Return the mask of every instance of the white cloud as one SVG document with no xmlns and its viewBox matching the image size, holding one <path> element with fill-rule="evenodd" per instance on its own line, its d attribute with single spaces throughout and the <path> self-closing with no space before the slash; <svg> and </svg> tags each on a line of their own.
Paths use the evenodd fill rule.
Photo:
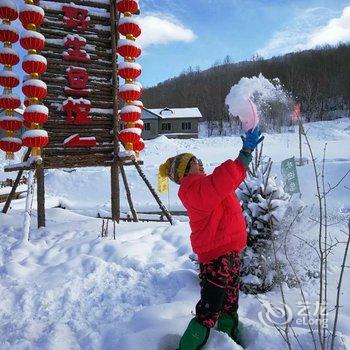
<svg viewBox="0 0 350 350">
<path fill-rule="evenodd" d="M 346 6 L 343 10 L 340 16 L 336 17 L 328 8 L 312 8 L 308 9 L 303 12 L 298 14 L 297 18 L 294 18 L 291 23 L 280 31 L 276 32 L 264 48 L 257 50 L 258 54 L 264 57 L 270 57 L 300 50 L 304 50 L 314 48 L 319 45 L 330 44 L 336 44 L 341 41 L 346 42 L 350 41 L 350 6 Z"/>
<path fill-rule="evenodd" d="M 350 41 L 350 6 L 344 8 L 342 15 L 338 18 L 331 19 L 327 25 L 319 30 L 313 33 L 310 38 L 310 44 L 313 46 L 324 44 L 326 43 L 331 44 L 335 44 L 341 41 L 344 42 Z"/>
<path fill-rule="evenodd" d="M 197 37 L 191 29 L 185 27 L 185 25 L 180 22 L 176 19 L 165 15 L 155 14 L 147 14 L 149 15 L 142 16 L 139 20 L 141 26 L 142 32 L 139 41 L 143 48 L 153 44 L 165 44 L 176 41 L 185 42 L 190 42 L 196 39 Z"/>
</svg>

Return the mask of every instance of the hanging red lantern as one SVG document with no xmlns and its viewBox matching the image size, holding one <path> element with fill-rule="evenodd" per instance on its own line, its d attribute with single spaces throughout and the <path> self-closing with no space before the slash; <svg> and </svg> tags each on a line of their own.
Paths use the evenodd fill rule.
<svg viewBox="0 0 350 350">
<path fill-rule="evenodd" d="M 141 95 L 141 90 L 139 85 L 133 84 L 127 84 L 129 83 L 122 85 L 119 90 L 119 94 L 122 99 L 126 102 L 139 99 Z"/>
<path fill-rule="evenodd" d="M 0 85 L 6 88 L 7 89 L 11 89 L 19 85 L 19 76 L 15 73 L 11 71 L 3 70 L 4 71 L 0 71 Z"/>
<path fill-rule="evenodd" d="M 127 80 L 134 80 L 138 78 L 140 76 L 141 72 L 141 65 L 137 63 L 133 62 L 122 62 L 120 63 L 119 64 L 118 71 L 118 75 L 124 79 Z"/>
<path fill-rule="evenodd" d="M 0 95 L 0 108 L 5 109 L 15 109 L 20 107 L 21 103 L 19 96 L 15 94 L 2 94 L 4 95 Z"/>
<path fill-rule="evenodd" d="M 35 53 L 31 51 L 40 51 L 44 49 L 45 45 L 45 37 L 40 33 L 33 31 L 28 30 L 28 31 L 23 32 L 21 33 L 20 44 L 24 49 L 29 51 L 32 53 Z"/>
<path fill-rule="evenodd" d="M 117 7 L 118 11 L 126 15 L 130 15 L 133 14 L 138 11 L 139 8 L 138 1 L 134 0 L 117 0 Z"/>
<path fill-rule="evenodd" d="M 18 17 L 18 13 L 16 5 L 11 1 L 7 0 L 9 1 L 2 1 L 0 4 L 0 18 L 6 21 L 13 21 L 17 19 Z"/>
<path fill-rule="evenodd" d="M 19 18 L 22 23 L 23 27 L 26 29 L 34 30 L 43 23 L 45 14 L 43 9 L 40 7 L 35 5 L 27 4 L 26 4 L 20 9 L 19 14 Z"/>
<path fill-rule="evenodd" d="M 145 147 L 145 144 L 143 139 L 141 137 L 139 140 L 133 143 L 133 150 L 137 152 L 138 152 L 142 151 Z"/>
<path fill-rule="evenodd" d="M 22 67 L 25 72 L 33 77 L 39 78 L 37 76 L 41 75 L 46 72 L 47 68 L 47 62 L 46 58 L 40 55 L 34 54 L 30 54 L 25 56 L 22 63 Z"/>
<path fill-rule="evenodd" d="M 11 48 L 8 48 L 4 47 L 0 49 L 0 64 L 10 67 L 18 64 L 20 59 L 18 53 L 17 55 L 16 51 Z"/>
<path fill-rule="evenodd" d="M 13 154 L 14 152 L 18 152 L 21 148 L 22 147 L 22 143 L 21 139 L 14 137 L 5 137 L 0 140 L 0 149 L 3 151 L 7 153 L 7 158 L 9 159 L 13 159 Z"/>
<path fill-rule="evenodd" d="M 24 112 L 23 117 L 25 121 L 25 125 L 26 127 L 30 127 L 32 123 L 41 124 L 45 123 L 47 121 L 48 117 L 48 109 L 46 106 L 42 105 L 31 105 L 26 108 Z"/>
<path fill-rule="evenodd" d="M 0 116 L 0 128 L 5 130 L 8 131 L 15 131 L 19 130 L 22 126 L 22 119 L 18 117 L 12 116 L 8 116 L 4 115 L 6 116 Z"/>
<path fill-rule="evenodd" d="M 47 94 L 47 85 L 42 81 L 38 79 L 28 79 L 23 83 L 22 87 L 22 91 L 24 95 L 30 99 L 40 99 L 38 100 L 45 98 Z"/>
<path fill-rule="evenodd" d="M 140 120 L 135 121 L 133 124 L 134 127 L 137 128 L 138 128 L 142 130 L 144 129 L 144 125 L 143 121 L 139 119 Z"/>
<path fill-rule="evenodd" d="M 41 154 L 41 148 L 45 147 L 48 143 L 49 141 L 48 134 L 45 130 L 33 129 L 24 132 L 22 138 L 22 143 L 24 146 L 32 148 L 32 155 L 35 156 L 40 156 Z"/>
<path fill-rule="evenodd" d="M 141 47 L 133 41 L 128 39 L 119 39 L 118 42 L 117 52 L 123 57 L 126 59 L 130 59 L 130 60 L 140 56 L 141 54 Z"/>
<path fill-rule="evenodd" d="M 126 128 L 128 129 L 121 130 L 118 135 L 118 139 L 122 142 L 127 150 L 133 150 L 133 146 L 132 148 L 133 143 L 138 141 L 140 139 L 141 135 L 141 130 L 137 128 Z"/>
<path fill-rule="evenodd" d="M 4 42 L 7 46 L 14 43 L 18 41 L 19 37 L 19 35 L 16 29 L 13 27 L 7 24 L 1 24 L 0 27 L 0 41 Z"/>
<path fill-rule="evenodd" d="M 118 28 L 119 33 L 125 36 L 129 39 L 137 38 L 141 33 L 141 29 L 139 25 L 137 20 L 131 17 L 124 17 L 119 19 Z"/>
<path fill-rule="evenodd" d="M 127 105 L 122 108 L 119 113 L 121 120 L 127 123 L 133 122 L 140 119 L 141 114 L 141 110 L 139 107 L 130 105 Z"/>
</svg>

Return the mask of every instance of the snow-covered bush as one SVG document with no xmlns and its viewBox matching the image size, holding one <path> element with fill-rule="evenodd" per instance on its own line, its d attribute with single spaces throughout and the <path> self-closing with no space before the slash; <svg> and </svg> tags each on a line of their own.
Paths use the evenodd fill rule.
<svg viewBox="0 0 350 350">
<path fill-rule="evenodd" d="M 237 194 L 242 203 L 245 218 L 246 218 L 248 238 L 247 247 L 242 255 L 241 268 L 241 290 L 247 293 L 258 293 L 265 292 L 271 289 L 277 279 L 276 266 L 281 263 L 275 260 L 273 249 L 273 240 L 277 239 L 279 235 L 279 224 L 284 216 L 288 205 L 289 195 L 285 192 L 281 186 L 276 183 L 276 178 L 270 174 L 272 163 L 271 158 L 266 162 L 262 162 L 262 150 L 257 153 L 254 160 L 251 164 L 247 178 L 238 189 Z"/>
</svg>

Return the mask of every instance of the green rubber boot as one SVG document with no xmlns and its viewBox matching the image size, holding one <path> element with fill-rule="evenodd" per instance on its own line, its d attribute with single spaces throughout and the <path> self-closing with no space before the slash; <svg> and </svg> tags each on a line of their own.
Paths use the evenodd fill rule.
<svg viewBox="0 0 350 350">
<path fill-rule="evenodd" d="M 179 350 L 198 350 L 202 348 L 208 340 L 210 329 L 204 326 L 197 321 L 194 317 L 190 322 L 180 341 L 179 346 Z"/>
<path fill-rule="evenodd" d="M 221 314 L 218 320 L 218 327 L 217 325 L 218 330 L 224 332 L 230 336 L 238 345 L 243 346 L 242 344 L 240 330 L 238 314 L 239 313 L 235 312 L 234 313 L 230 315 L 225 313 Z"/>
</svg>

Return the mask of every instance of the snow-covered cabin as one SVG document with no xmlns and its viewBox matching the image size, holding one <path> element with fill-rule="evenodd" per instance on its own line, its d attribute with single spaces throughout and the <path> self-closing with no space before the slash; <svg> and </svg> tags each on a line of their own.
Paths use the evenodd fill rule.
<svg viewBox="0 0 350 350">
<path fill-rule="evenodd" d="M 142 138 L 147 140 L 155 138 L 159 136 L 164 135 L 170 138 L 198 138 L 198 124 L 202 117 L 201 113 L 197 107 L 190 108 L 168 108 L 150 109 L 144 108 L 142 112 L 142 120 L 144 124 L 144 129 L 142 133 Z"/>
</svg>

